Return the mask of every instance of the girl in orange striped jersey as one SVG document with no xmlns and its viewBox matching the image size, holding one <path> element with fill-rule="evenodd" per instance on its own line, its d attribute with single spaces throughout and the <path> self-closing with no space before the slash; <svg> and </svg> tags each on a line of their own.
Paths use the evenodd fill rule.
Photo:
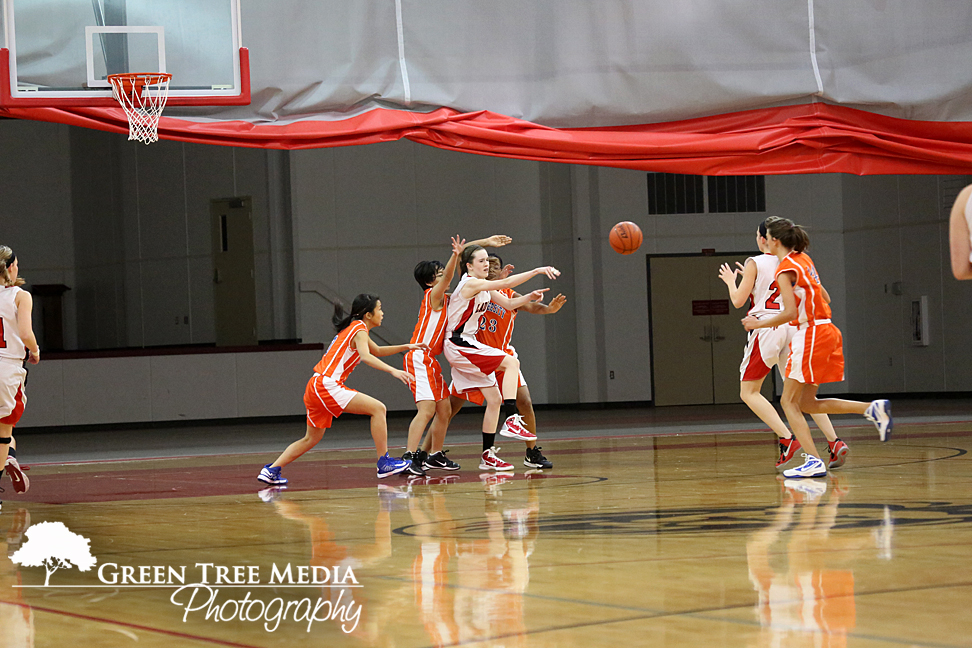
<svg viewBox="0 0 972 648">
<path fill-rule="evenodd" d="M 406 452 L 401 459 L 411 461 L 410 473 L 418 475 L 424 474 L 423 468 L 451 470 L 459 470 L 459 465 L 447 458 L 442 448 L 450 416 L 449 392 L 442 378 L 441 368 L 435 357 L 443 352 L 446 323 L 446 291 L 453 278 L 459 257 L 466 243 L 457 236 L 452 239 L 452 255 L 444 268 L 439 261 L 421 261 L 414 270 L 415 279 L 425 291 L 411 342 L 427 344 L 428 350 L 412 350 L 405 355 L 404 368 L 415 379 L 411 385 L 418 412 L 410 424 Z M 486 239 L 475 241 L 469 244 L 485 247 L 501 247 L 513 241 L 508 236 L 495 235 Z M 430 430 L 430 446 L 427 451 L 419 451 L 418 446 L 426 427 L 433 420 Z"/>
<path fill-rule="evenodd" d="M 383 362 L 377 358 L 409 350 L 428 349 L 424 343 L 378 347 L 369 337 L 369 331 L 381 325 L 383 314 L 380 300 L 375 295 L 359 294 L 353 301 L 351 312 L 347 315 L 340 305 L 336 306 L 333 321 L 337 333 L 322 359 L 314 368 L 314 373 L 305 390 L 304 401 L 307 413 L 307 426 L 305 436 L 288 447 L 273 464 L 266 465 L 258 476 L 259 481 L 278 486 L 286 484 L 288 480 L 281 476 L 281 468 L 291 463 L 319 443 L 326 429 L 330 427 L 334 418 L 345 412 L 369 416 L 371 420 L 371 432 L 377 451 L 377 474 L 380 479 L 401 472 L 409 468 L 409 462 L 392 458 L 387 455 L 387 437 L 386 408 L 380 401 L 345 386 L 345 382 L 359 361 L 392 375 L 408 385 L 413 381 L 412 376 Z"/>
<path fill-rule="evenodd" d="M 790 354 L 786 367 L 782 405 L 793 432 L 804 450 L 805 464 L 782 472 L 785 477 L 818 477 L 827 475 L 827 468 L 820 460 L 803 413 L 818 414 L 858 413 L 863 415 L 877 427 L 881 440 L 886 441 L 892 429 L 889 400 L 876 400 L 869 403 L 836 399 L 817 399 L 817 391 L 821 383 L 842 381 L 844 377 L 844 364 L 841 333 L 831 322 L 830 298 L 820 281 L 812 260 L 804 251 L 809 246 L 809 238 L 805 230 L 788 219 L 772 217 L 765 220 L 767 231 L 767 249 L 780 260 L 775 274 L 783 305 L 782 313 L 762 320 L 750 315 L 741 321 L 747 330 L 775 327 L 789 322 L 798 328 L 790 344 Z"/>
</svg>

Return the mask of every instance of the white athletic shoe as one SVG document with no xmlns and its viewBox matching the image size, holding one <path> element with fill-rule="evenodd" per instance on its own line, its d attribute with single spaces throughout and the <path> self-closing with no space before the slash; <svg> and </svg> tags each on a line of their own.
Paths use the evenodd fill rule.
<svg viewBox="0 0 972 648">
<path fill-rule="evenodd" d="M 803 502 L 809 502 L 813 501 L 827 492 L 827 482 L 823 481 L 796 479 L 786 479 L 783 484 L 786 489 L 802 494 L 804 497 Z"/>
<path fill-rule="evenodd" d="M 818 458 L 812 455 L 806 453 L 802 453 L 802 457 L 805 459 L 805 463 L 797 467 L 783 471 L 783 476 L 787 478 L 802 478 L 823 477 L 827 475 L 827 469 L 824 463 Z"/>
<path fill-rule="evenodd" d="M 498 432 L 501 436 L 513 438 L 525 441 L 537 440 L 536 435 L 529 431 L 524 424 L 522 416 L 517 413 L 507 418 Z"/>
<path fill-rule="evenodd" d="M 864 414 L 866 418 L 874 424 L 878 431 L 880 439 L 883 443 L 890 438 L 893 425 L 893 420 L 891 416 L 891 405 L 889 400 L 876 400 L 871 402 Z"/>
</svg>

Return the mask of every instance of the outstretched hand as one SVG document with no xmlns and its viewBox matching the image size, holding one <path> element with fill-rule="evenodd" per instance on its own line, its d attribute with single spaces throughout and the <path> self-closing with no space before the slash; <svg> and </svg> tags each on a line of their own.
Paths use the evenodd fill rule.
<svg viewBox="0 0 972 648">
<path fill-rule="evenodd" d="M 547 266 L 543 267 L 535 268 L 534 272 L 538 274 L 542 274 L 546 275 L 549 279 L 557 279 L 561 274 L 559 270 L 552 266 Z"/>
<path fill-rule="evenodd" d="M 504 235 L 493 235 L 484 240 L 484 247 L 502 247 L 512 242 L 512 238 L 508 236 Z"/>
<path fill-rule="evenodd" d="M 543 293 L 547 292 L 550 288 L 541 288 L 533 291 L 527 295 L 529 301 L 540 303 L 542 303 L 543 297 Z"/>
<path fill-rule="evenodd" d="M 496 278 L 500 280 L 505 279 L 511 275 L 514 268 L 513 264 L 508 264 L 501 269 Z"/>
<path fill-rule="evenodd" d="M 453 254 L 459 256 L 462 252 L 466 245 L 465 239 L 461 239 L 458 235 L 451 238 L 452 250 Z"/>
<path fill-rule="evenodd" d="M 720 279 L 724 281 L 728 285 L 734 287 L 736 283 L 736 275 L 741 273 L 743 269 L 742 265 L 737 262 L 735 263 L 740 269 L 732 269 L 728 263 L 721 264 L 718 275 Z"/>
<path fill-rule="evenodd" d="M 555 313 L 560 310 L 565 303 L 566 303 L 567 299 L 563 294 L 557 294 L 551 301 L 548 306 L 548 313 Z"/>
</svg>

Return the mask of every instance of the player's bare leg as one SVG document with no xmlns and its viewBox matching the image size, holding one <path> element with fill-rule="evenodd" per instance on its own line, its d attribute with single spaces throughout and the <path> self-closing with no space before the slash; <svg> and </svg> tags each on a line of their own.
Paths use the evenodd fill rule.
<svg viewBox="0 0 972 648">
<path fill-rule="evenodd" d="M 451 416 L 451 410 L 450 399 L 446 398 L 435 403 L 435 414 L 429 429 L 429 437 L 431 441 L 431 453 L 442 451 Z"/>
<path fill-rule="evenodd" d="M 805 463 L 799 467 L 783 470 L 784 477 L 818 477 L 826 475 L 826 465 L 822 462 L 815 446 L 801 406 L 803 399 L 804 391 L 810 387 L 790 378 L 784 380 L 784 388 L 781 403 L 791 429 L 804 451 Z"/>
<path fill-rule="evenodd" d="M 417 412 L 409 426 L 406 448 L 407 452 L 415 452 L 418 448 L 419 443 L 425 430 L 429 423 L 437 413 L 437 402 L 429 400 L 416 402 Z"/>
<path fill-rule="evenodd" d="M 530 432 L 535 435 L 537 434 L 536 427 L 536 419 L 531 396 L 527 385 L 523 385 L 517 389 L 516 396 L 516 407 L 523 420 L 524 426 Z M 536 445 L 536 440 L 528 440 L 524 442 L 527 448 L 534 448 Z"/>
<path fill-rule="evenodd" d="M 275 468 L 284 467 L 298 458 L 317 445 L 323 437 L 325 430 L 316 428 L 308 424 L 306 430 L 304 437 L 290 444 L 269 468 Z"/>
<path fill-rule="evenodd" d="M 761 390 L 763 379 L 740 382 L 740 397 L 755 414 L 781 439 L 788 439 L 792 436 L 775 407 L 762 395 Z"/>
</svg>

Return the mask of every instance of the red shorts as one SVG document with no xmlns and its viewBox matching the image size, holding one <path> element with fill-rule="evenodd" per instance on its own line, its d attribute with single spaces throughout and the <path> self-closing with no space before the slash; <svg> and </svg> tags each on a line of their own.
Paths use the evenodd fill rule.
<svg viewBox="0 0 972 648">
<path fill-rule="evenodd" d="M 404 358 L 404 370 L 415 378 L 415 382 L 409 385 L 413 393 L 415 402 L 428 401 L 438 401 L 448 397 L 449 393 L 442 376 L 441 366 L 435 358 L 424 351 L 416 350 L 407 352 Z"/>
<path fill-rule="evenodd" d="M 327 376 L 316 374 L 309 380 L 305 389 L 304 400 L 308 424 L 317 429 L 326 429 L 330 427 L 334 418 L 339 416 L 358 392 L 349 388 Z"/>
<path fill-rule="evenodd" d="M 826 323 L 798 329 L 790 343 L 790 355 L 786 368 L 786 377 L 805 384 L 818 384 L 844 381 L 844 360 L 842 348 L 842 336 L 838 328 L 831 323 Z"/>
</svg>

